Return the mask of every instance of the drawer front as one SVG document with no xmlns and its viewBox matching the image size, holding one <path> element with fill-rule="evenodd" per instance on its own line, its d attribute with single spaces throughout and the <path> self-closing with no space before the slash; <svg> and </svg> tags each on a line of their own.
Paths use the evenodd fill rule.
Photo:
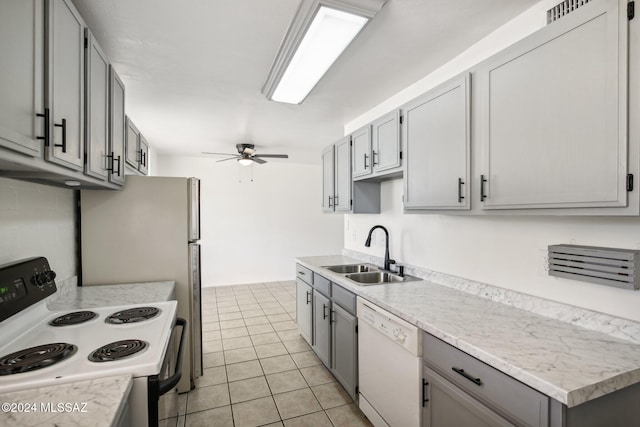
<svg viewBox="0 0 640 427">
<path fill-rule="evenodd" d="M 356 295 L 349 291 L 334 283 L 332 283 L 332 300 L 345 310 L 351 314 L 356 316 Z"/>
<path fill-rule="evenodd" d="M 313 285 L 313 272 L 309 269 L 299 264 L 296 264 L 296 272 L 297 278 L 298 278 L 310 285 Z"/>
<path fill-rule="evenodd" d="M 520 425 L 543 427 L 548 426 L 548 412 L 549 398 L 535 390 L 431 335 L 424 332 L 423 339 L 423 361 L 451 382 L 516 423 Z"/>
<path fill-rule="evenodd" d="M 313 276 L 313 280 L 314 288 L 327 297 L 331 297 L 331 282 L 327 279 L 314 272 Z"/>
</svg>

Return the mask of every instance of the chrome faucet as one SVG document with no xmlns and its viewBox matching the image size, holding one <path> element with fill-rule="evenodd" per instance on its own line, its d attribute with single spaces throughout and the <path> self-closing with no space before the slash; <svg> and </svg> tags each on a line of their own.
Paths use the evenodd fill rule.
<svg viewBox="0 0 640 427">
<path fill-rule="evenodd" d="M 385 235 L 385 250 L 384 265 L 383 269 L 390 272 L 390 265 L 396 263 L 396 261 L 389 258 L 389 235 L 388 231 L 384 226 L 380 225 L 374 225 L 370 230 L 367 238 L 365 243 L 365 247 L 371 247 L 371 239 L 373 231 L 379 228 L 384 231 Z"/>
</svg>

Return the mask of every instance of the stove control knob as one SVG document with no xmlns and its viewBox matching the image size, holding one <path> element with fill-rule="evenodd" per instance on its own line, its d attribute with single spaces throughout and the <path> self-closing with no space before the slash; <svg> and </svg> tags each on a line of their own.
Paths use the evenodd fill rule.
<svg viewBox="0 0 640 427">
<path fill-rule="evenodd" d="M 49 271 L 41 272 L 42 273 L 37 273 L 32 277 L 32 281 L 34 285 L 40 286 L 44 286 L 44 285 L 49 283 L 55 279 L 56 275 L 55 271 L 50 270 Z"/>
</svg>

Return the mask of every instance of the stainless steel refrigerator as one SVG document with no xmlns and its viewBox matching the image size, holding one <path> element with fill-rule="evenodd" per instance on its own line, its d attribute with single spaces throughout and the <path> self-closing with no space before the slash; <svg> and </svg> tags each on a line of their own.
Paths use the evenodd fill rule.
<svg viewBox="0 0 640 427">
<path fill-rule="evenodd" d="M 186 392 L 192 387 L 194 379 L 202 375 L 201 283 L 200 264 L 200 246 L 197 242 L 200 238 L 200 181 L 194 178 L 128 176 L 123 191 L 81 190 L 81 251 L 82 263 L 81 276 L 83 286 L 173 280 L 176 284 L 175 296 L 178 302 L 178 316 L 188 319 L 190 327 L 190 337 L 188 350 L 183 359 L 183 376 L 178 386 L 178 392 Z"/>
</svg>

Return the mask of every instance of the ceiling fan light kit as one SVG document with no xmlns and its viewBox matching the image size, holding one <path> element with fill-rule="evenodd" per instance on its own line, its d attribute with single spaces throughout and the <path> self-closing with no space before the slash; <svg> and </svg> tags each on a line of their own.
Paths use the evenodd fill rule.
<svg viewBox="0 0 640 427">
<path fill-rule="evenodd" d="M 218 153 L 210 152 L 202 152 L 202 154 L 232 156 L 225 159 L 218 160 L 217 162 L 222 162 L 234 159 L 236 159 L 241 166 L 248 166 L 254 163 L 263 164 L 267 162 L 262 158 L 277 158 L 288 159 L 288 154 L 256 154 L 255 144 L 243 143 L 240 144 L 236 144 L 236 148 L 239 154 Z"/>
<path fill-rule="evenodd" d="M 384 5 L 387 0 L 303 0 L 281 44 L 261 92 L 270 100 L 294 104 L 301 104 L 330 67 L 362 29 L 377 13 Z"/>
</svg>

